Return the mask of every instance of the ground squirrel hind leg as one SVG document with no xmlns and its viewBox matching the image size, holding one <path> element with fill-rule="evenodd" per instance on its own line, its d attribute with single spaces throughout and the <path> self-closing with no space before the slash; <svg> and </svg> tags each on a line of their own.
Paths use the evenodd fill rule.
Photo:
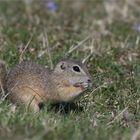
<svg viewBox="0 0 140 140">
<path fill-rule="evenodd" d="M 39 112 L 40 108 L 39 109 L 38 103 L 35 98 L 36 97 L 34 97 L 30 95 L 27 96 L 27 95 L 24 96 L 23 97 L 22 95 L 21 100 L 25 106 L 27 110 L 31 111 L 35 113 Z"/>
<path fill-rule="evenodd" d="M 19 105 L 23 105 L 25 106 L 27 110 L 34 112 L 39 112 L 40 109 L 38 104 L 39 104 L 37 99 L 36 96 L 33 91 L 28 88 L 25 88 L 22 87 L 18 88 L 12 89 L 14 90 L 10 93 L 9 98 L 12 102 L 17 104 Z"/>
</svg>

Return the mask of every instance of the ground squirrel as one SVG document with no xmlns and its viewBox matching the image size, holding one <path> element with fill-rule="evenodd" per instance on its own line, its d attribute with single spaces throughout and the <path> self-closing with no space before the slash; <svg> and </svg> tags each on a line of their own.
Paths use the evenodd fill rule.
<svg viewBox="0 0 140 140">
<path fill-rule="evenodd" d="M 46 68 L 34 62 L 24 62 L 24 61 L 17 65 L 6 75 L 6 73 L 5 66 L 3 61 L 0 61 L 0 75 L 1 87 L 3 87 L 8 95 L 7 98 L 9 99 L 14 103 L 19 104 L 23 104 L 32 111 L 37 112 L 40 110 L 39 105 L 40 103 L 49 102 L 54 102 L 52 103 L 61 102 L 69 102 L 73 101 L 83 93 L 90 87 L 91 87 L 91 77 L 85 65 L 77 61 L 69 60 L 61 60 L 56 66 L 53 70 L 46 69 Z"/>
</svg>

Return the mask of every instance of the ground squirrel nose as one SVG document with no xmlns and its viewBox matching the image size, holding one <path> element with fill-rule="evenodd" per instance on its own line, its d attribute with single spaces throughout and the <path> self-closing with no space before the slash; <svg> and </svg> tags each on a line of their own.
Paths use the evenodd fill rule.
<svg viewBox="0 0 140 140">
<path fill-rule="evenodd" d="M 88 79 L 87 82 L 90 83 L 91 83 L 91 79 Z"/>
<path fill-rule="evenodd" d="M 86 79 L 87 83 L 92 83 L 91 77 L 87 77 Z"/>
<path fill-rule="evenodd" d="M 92 87 L 92 82 L 91 78 L 88 78 L 87 81 L 88 85 L 88 89 L 91 89 Z"/>
</svg>

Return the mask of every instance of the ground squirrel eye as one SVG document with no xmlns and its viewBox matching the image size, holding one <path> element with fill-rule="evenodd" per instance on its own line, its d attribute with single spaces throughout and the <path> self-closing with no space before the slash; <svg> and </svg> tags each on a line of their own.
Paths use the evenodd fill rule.
<svg viewBox="0 0 140 140">
<path fill-rule="evenodd" d="M 73 70 L 77 72 L 80 72 L 80 68 L 77 66 L 73 66 Z"/>
</svg>

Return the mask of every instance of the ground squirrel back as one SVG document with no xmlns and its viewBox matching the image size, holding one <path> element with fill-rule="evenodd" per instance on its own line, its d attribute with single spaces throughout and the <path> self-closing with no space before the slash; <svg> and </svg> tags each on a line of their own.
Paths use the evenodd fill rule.
<svg viewBox="0 0 140 140">
<path fill-rule="evenodd" d="M 40 108 L 39 109 L 39 104 L 45 102 L 70 102 L 74 100 L 81 95 L 90 87 L 91 87 L 91 77 L 85 65 L 77 61 L 67 60 L 63 60 L 58 63 L 54 69 L 55 70 L 51 70 L 47 69 L 40 65 L 35 63 L 36 62 L 23 62 L 14 67 L 7 76 L 5 84 L 5 89 L 9 99 L 14 103 L 19 104 L 24 104 L 26 107 L 35 112 L 38 112 Z"/>
</svg>

